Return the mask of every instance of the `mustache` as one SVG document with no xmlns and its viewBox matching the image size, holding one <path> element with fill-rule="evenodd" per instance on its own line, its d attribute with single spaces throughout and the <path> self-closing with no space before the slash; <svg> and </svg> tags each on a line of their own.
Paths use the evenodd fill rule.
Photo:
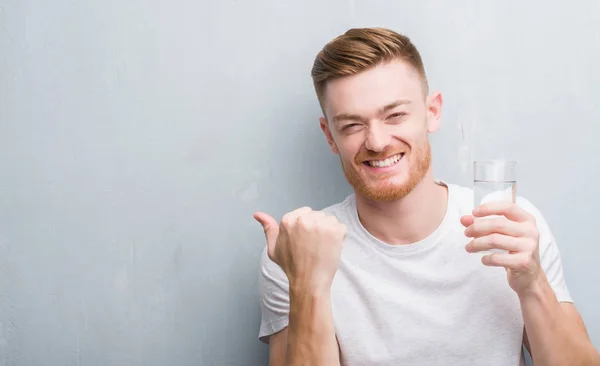
<svg viewBox="0 0 600 366">
<path fill-rule="evenodd" d="M 402 153 L 406 153 L 409 149 L 408 146 L 393 146 L 395 147 L 390 147 L 381 152 L 377 152 L 364 148 L 360 150 L 357 154 L 354 159 L 356 164 L 361 164 L 369 160 L 382 160 L 388 157 Z"/>
</svg>

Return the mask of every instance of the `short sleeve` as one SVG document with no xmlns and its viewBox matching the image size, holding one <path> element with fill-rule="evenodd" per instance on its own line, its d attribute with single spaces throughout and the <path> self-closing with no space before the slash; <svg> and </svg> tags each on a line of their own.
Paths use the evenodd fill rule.
<svg viewBox="0 0 600 366">
<path fill-rule="evenodd" d="M 559 249 L 553 234 L 547 222 L 539 210 L 530 202 L 523 198 L 519 197 L 518 201 L 518 205 L 535 216 L 538 231 L 540 235 L 539 246 L 540 261 L 546 275 L 547 279 L 559 302 L 573 302 L 565 281 L 563 271 L 562 262 Z"/>
<path fill-rule="evenodd" d="M 270 336 L 282 330 L 288 326 L 289 318 L 289 284 L 287 276 L 281 268 L 269 258 L 265 247 L 261 256 L 259 279 L 260 302 L 261 308 L 261 321 L 259 333 L 259 340 L 268 345 Z"/>
</svg>

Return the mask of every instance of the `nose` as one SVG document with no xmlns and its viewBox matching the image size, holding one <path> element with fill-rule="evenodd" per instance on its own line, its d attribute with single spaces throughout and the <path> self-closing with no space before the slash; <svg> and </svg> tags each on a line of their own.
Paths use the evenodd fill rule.
<svg viewBox="0 0 600 366">
<path fill-rule="evenodd" d="M 365 143 L 365 147 L 369 150 L 376 152 L 383 152 L 390 142 L 390 136 L 384 128 L 380 126 L 374 125 L 369 126 Z"/>
</svg>

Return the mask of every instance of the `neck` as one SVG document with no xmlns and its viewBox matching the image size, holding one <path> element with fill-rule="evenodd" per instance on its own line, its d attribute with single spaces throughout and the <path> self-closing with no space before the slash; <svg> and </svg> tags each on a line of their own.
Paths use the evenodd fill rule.
<svg viewBox="0 0 600 366">
<path fill-rule="evenodd" d="M 400 200 L 387 202 L 377 202 L 356 194 L 356 202 L 359 219 L 367 231 L 380 240 L 391 245 L 411 244 L 423 239 L 435 231 L 442 221 L 446 213 L 448 197 L 447 188 L 438 184 L 433 180 L 431 172 L 428 172 L 421 182 L 408 194 Z"/>
</svg>

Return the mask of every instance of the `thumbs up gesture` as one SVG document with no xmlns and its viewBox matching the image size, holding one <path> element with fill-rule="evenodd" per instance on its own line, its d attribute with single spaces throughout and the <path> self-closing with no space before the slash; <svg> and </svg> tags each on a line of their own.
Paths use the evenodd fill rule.
<svg viewBox="0 0 600 366">
<path fill-rule="evenodd" d="M 269 257 L 280 266 L 287 276 L 290 284 L 290 290 L 297 289 L 304 291 L 329 291 L 332 282 L 339 265 L 342 246 L 347 230 L 346 226 L 340 223 L 336 217 L 327 215 L 320 211 L 314 211 L 310 208 L 304 207 L 285 214 L 279 225 L 274 218 L 263 212 L 254 213 L 254 217 L 263 227 L 267 242 L 267 249 Z"/>
</svg>

